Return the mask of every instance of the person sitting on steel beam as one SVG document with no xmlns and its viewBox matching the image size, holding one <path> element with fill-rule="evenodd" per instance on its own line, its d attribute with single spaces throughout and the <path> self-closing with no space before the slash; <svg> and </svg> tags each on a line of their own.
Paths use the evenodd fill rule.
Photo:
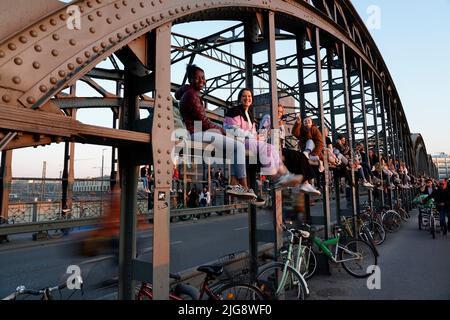
<svg viewBox="0 0 450 320">
<path fill-rule="evenodd" d="M 309 182 L 311 180 L 315 178 L 315 174 L 305 155 L 301 152 L 292 149 L 282 148 L 282 159 L 284 164 L 288 169 L 291 172 L 297 175 L 303 175 L 303 181 L 298 187 L 298 191 L 310 194 L 316 195 L 320 195 L 320 191 L 314 188 Z M 270 120 L 271 119 L 270 115 L 266 114 L 260 121 L 259 130 L 259 134 L 262 140 L 267 142 L 271 135 Z M 282 143 L 280 133 L 280 144 Z M 279 112 L 280 110 L 280 105 L 279 106 Z"/>
<path fill-rule="evenodd" d="M 204 101 L 201 97 L 201 91 L 206 83 L 204 70 L 196 65 L 188 65 L 186 69 L 186 74 L 189 84 L 181 86 L 175 93 L 175 98 L 179 100 L 180 112 L 193 141 L 207 142 L 212 146 L 217 149 L 235 150 L 239 154 L 245 155 L 245 147 L 243 143 L 226 136 L 226 131 L 221 127 L 212 123 L 206 114 Z M 238 179 L 232 179 L 232 184 L 229 189 L 229 192 L 236 196 L 248 197 L 257 199 L 257 197 L 253 190 L 248 188 L 246 176 L 246 169 L 245 160 L 243 157 L 239 162 L 233 161 L 231 165 L 232 172 L 238 172 Z M 195 131 L 195 124 L 201 123 L 200 131 Z"/>
<path fill-rule="evenodd" d="M 284 164 L 278 152 L 273 145 L 265 142 L 263 137 L 258 136 L 256 129 L 256 125 L 253 112 L 253 94 L 252 90 L 248 88 L 240 89 L 238 96 L 238 105 L 230 109 L 225 116 L 224 123 L 224 127 L 239 140 L 245 139 L 245 147 L 249 150 L 251 155 L 259 155 L 259 160 L 261 164 L 261 174 L 269 176 L 274 184 L 274 188 L 281 188 L 290 186 L 294 187 L 300 185 L 305 178 L 301 175 L 291 174 Z M 238 156 L 235 149 L 235 158 Z"/>
</svg>

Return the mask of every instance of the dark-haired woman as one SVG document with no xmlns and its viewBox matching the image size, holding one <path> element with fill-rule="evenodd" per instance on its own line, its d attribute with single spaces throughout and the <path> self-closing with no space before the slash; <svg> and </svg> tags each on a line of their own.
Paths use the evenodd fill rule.
<svg viewBox="0 0 450 320">
<path fill-rule="evenodd" d="M 296 186 L 302 183 L 303 179 L 303 175 L 295 175 L 290 173 L 282 161 L 278 152 L 273 145 L 267 143 L 257 135 L 252 105 L 253 101 L 253 94 L 250 89 L 244 88 L 239 92 L 238 97 L 239 104 L 228 111 L 224 120 L 224 128 L 239 140 L 245 140 L 245 145 L 252 155 L 258 154 L 260 162 L 262 166 L 261 171 L 262 175 L 270 176 L 273 180 L 275 187 L 281 187 Z M 239 150 L 235 150 L 235 158 L 242 157 L 245 155 L 238 154 Z"/>
<path fill-rule="evenodd" d="M 212 123 L 206 114 L 204 103 L 200 95 L 200 93 L 206 83 L 204 70 L 195 65 L 187 65 L 186 74 L 189 84 L 184 85 L 177 90 L 174 97 L 179 100 L 180 112 L 193 141 L 206 142 L 213 146 L 221 154 L 223 150 L 235 150 L 241 154 L 245 154 L 245 148 L 244 144 L 231 138 L 227 137 L 224 129 Z M 246 178 L 245 159 L 244 162 L 233 162 L 231 166 L 233 172 L 240 172 L 240 176 L 238 181 L 232 180 L 231 186 L 227 190 L 227 192 L 236 196 L 240 196 L 258 198 L 253 190 L 248 188 Z"/>
</svg>

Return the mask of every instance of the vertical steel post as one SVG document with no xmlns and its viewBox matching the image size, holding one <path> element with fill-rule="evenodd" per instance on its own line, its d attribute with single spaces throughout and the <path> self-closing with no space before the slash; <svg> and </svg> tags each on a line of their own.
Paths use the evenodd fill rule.
<svg viewBox="0 0 450 320">
<path fill-rule="evenodd" d="M 271 98 L 271 117 L 272 127 L 276 132 L 279 128 L 279 124 L 277 120 L 278 93 L 277 84 L 276 52 L 275 41 L 275 14 L 271 10 L 268 14 L 268 23 L 267 27 L 268 47 L 269 75 L 269 90 Z M 282 195 L 280 190 L 274 192 L 274 206 L 273 206 L 275 238 L 275 246 L 276 254 L 278 253 L 278 249 L 283 245 L 282 230 L 280 225 L 282 222 Z M 276 150 L 280 151 L 280 142 L 278 138 L 273 141 Z"/>
<path fill-rule="evenodd" d="M 119 251 L 119 275 L 118 298 L 121 300 L 132 300 L 134 297 L 134 284 L 132 270 L 132 261 L 136 256 L 136 217 L 137 201 L 136 197 L 138 174 L 138 167 L 132 162 L 133 148 L 122 146 L 118 150 L 121 167 L 120 168 L 121 193 L 120 200 L 120 228 Z M 139 105 L 138 98 L 134 92 L 134 77 L 126 67 L 125 74 L 123 107 L 121 111 L 120 128 L 125 129 L 132 130 L 134 121 L 139 118 Z"/>
<path fill-rule="evenodd" d="M 335 142 L 337 137 L 336 129 L 335 110 L 335 106 L 333 84 L 333 51 L 328 45 L 327 50 L 327 66 L 328 80 L 329 94 L 330 116 L 331 127 L 330 129 L 332 136 L 332 141 Z M 340 187 L 339 178 L 337 178 L 337 175 L 333 175 L 334 177 L 335 195 L 335 199 L 337 218 L 338 223 L 341 219 L 340 210 L 341 212 L 340 195 Z"/>
<path fill-rule="evenodd" d="M 251 281 L 255 280 L 258 271 L 257 258 L 258 253 L 257 236 L 257 223 L 256 206 L 252 204 L 249 209 L 248 217 L 249 233 L 249 254 L 251 258 L 250 261 L 250 269 Z M 253 89 L 254 85 L 253 80 L 253 54 L 254 46 L 251 35 L 252 31 L 251 30 L 252 26 L 247 23 L 245 26 L 245 43 L 244 41 L 245 49 L 245 65 L 246 87 Z M 256 190 L 256 174 L 255 170 L 254 165 L 249 167 L 249 173 L 250 187 L 254 190 Z"/>
<path fill-rule="evenodd" d="M 363 121 L 364 143 L 366 156 L 368 157 L 369 152 L 368 151 L 368 142 L 367 121 L 366 103 L 365 94 L 365 88 L 364 84 L 365 82 L 363 68 L 363 63 L 361 57 L 359 60 L 360 73 L 359 76 L 360 83 L 361 103 L 361 104 L 362 115 Z M 369 189 L 368 196 L 369 205 L 372 207 L 373 205 L 373 194 L 372 190 Z"/>
<path fill-rule="evenodd" d="M 374 136 L 376 148 L 378 153 L 378 157 L 381 164 L 381 156 L 379 140 L 378 127 L 378 111 L 376 95 L 375 86 L 375 82 L 374 73 L 372 72 L 371 92 L 373 111 L 373 115 L 375 132 Z M 383 208 L 384 204 L 384 191 L 383 191 L 380 198 L 381 200 L 381 205 Z M 386 149 L 384 151 L 388 157 L 388 153 Z M 382 178 L 382 173 L 381 176 Z"/>
<path fill-rule="evenodd" d="M 306 116 L 306 102 L 304 90 L 304 76 L 303 59 L 305 55 L 306 37 L 306 32 L 302 29 L 299 34 L 296 35 L 296 50 L 298 69 L 297 67 L 298 82 L 298 86 L 299 104 L 301 117 L 303 120 Z M 311 223 L 311 215 L 310 196 L 306 194 L 300 194 L 299 196 L 304 198 L 304 212 L 307 223 Z"/>
<path fill-rule="evenodd" d="M 324 106 L 324 102 L 322 84 L 322 66 L 320 52 L 320 31 L 317 26 L 315 29 L 315 62 L 316 72 L 317 92 L 317 96 L 318 106 L 320 113 L 320 123 L 322 130 L 322 138 L 325 145 L 325 137 L 323 128 L 325 127 Z M 328 240 L 331 234 L 331 215 L 329 179 L 329 169 L 328 158 L 326 155 L 324 158 L 324 165 L 325 169 L 323 173 L 325 178 L 324 179 L 323 209 L 325 230 L 325 239 Z"/>
<path fill-rule="evenodd" d="M 153 251 L 153 300 L 169 299 L 169 273 L 170 251 L 170 192 L 173 168 L 172 163 L 171 154 L 174 144 L 171 140 L 171 135 L 174 129 L 173 108 L 170 88 L 171 62 L 169 53 L 171 48 L 171 22 L 156 28 L 155 53 L 155 107 L 152 130 L 152 137 L 159 137 L 156 139 L 152 139 L 152 149 L 154 162 L 155 176 L 154 206 Z"/>
<path fill-rule="evenodd" d="M 346 45 L 342 42 L 342 69 L 343 73 L 344 93 L 344 102 L 346 113 L 346 126 L 348 134 L 348 142 L 350 149 L 350 163 L 354 162 L 353 144 L 353 140 L 351 130 L 352 126 L 350 97 L 349 78 L 347 65 L 346 50 Z M 355 171 L 352 165 L 351 174 L 351 181 L 352 211 L 352 215 L 355 220 L 357 216 L 356 200 L 355 183 Z"/>
<path fill-rule="evenodd" d="M 0 171 L 0 210 L 1 208 L 0 214 L 5 220 L 8 216 L 9 199 L 9 195 L 11 190 L 12 174 L 12 150 L 5 150 L 7 151 L 2 151 Z"/>
<path fill-rule="evenodd" d="M 381 99 L 380 108 L 382 120 L 382 121 L 383 143 L 385 152 L 388 159 L 389 159 L 390 155 L 389 154 L 390 150 L 388 150 L 387 131 L 386 125 L 385 108 L 385 101 L 384 88 L 382 84 L 380 86 L 381 95 Z M 392 199 L 392 193 L 388 191 L 388 199 L 389 205 L 392 209 L 393 206 Z"/>
</svg>

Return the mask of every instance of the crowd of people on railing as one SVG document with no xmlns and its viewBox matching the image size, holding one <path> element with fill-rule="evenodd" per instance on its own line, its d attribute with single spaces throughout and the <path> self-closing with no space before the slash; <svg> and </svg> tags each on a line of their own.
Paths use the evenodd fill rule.
<svg viewBox="0 0 450 320">
<path fill-rule="evenodd" d="M 239 92 L 237 104 L 225 113 L 223 126 L 215 125 L 207 116 L 201 95 L 201 91 L 206 83 L 204 70 L 195 65 L 187 65 L 186 74 L 189 83 L 179 88 L 174 97 L 179 100 L 180 113 L 192 140 L 206 142 L 218 148 L 229 147 L 234 151 L 231 167 L 231 181 L 227 188 L 227 194 L 251 198 L 261 200 L 248 185 L 246 164 L 256 159 L 260 166 L 260 174 L 269 180 L 275 188 L 297 187 L 299 191 L 319 196 L 324 169 L 324 160 L 328 161 L 329 168 L 338 179 L 345 178 L 346 184 L 351 187 L 354 181 L 358 181 L 364 188 L 384 190 L 397 188 L 406 189 L 411 187 L 412 179 L 405 163 L 396 159 L 391 159 L 373 149 L 369 150 L 367 155 L 365 145 L 358 141 L 352 152 L 345 134 L 334 134 L 334 143 L 329 136 L 329 128 L 319 128 L 310 117 L 302 117 L 297 113 L 291 134 L 298 139 L 298 149 L 287 148 L 285 143 L 286 133 L 286 117 L 283 105 L 278 105 L 278 130 L 276 135 L 272 134 L 270 114 L 263 116 L 258 123 L 253 110 L 253 94 L 251 89 L 245 88 Z M 200 131 L 195 131 L 195 122 L 201 123 Z M 275 146 L 279 143 L 282 152 Z M 355 179 L 350 175 L 355 171 Z"/>
</svg>

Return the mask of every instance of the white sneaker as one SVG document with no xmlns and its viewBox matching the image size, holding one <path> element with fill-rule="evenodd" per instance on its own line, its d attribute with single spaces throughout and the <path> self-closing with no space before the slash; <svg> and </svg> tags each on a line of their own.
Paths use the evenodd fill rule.
<svg viewBox="0 0 450 320">
<path fill-rule="evenodd" d="M 313 187 L 312 185 L 308 183 L 309 184 L 301 184 L 299 188 L 300 191 L 307 194 L 315 195 L 320 196 L 321 194 L 321 192 Z"/>
<path fill-rule="evenodd" d="M 227 186 L 227 188 L 226 192 L 229 194 L 235 195 L 236 196 L 249 197 L 258 198 L 252 189 L 245 190 L 245 189 L 242 185 L 238 184 L 239 185 L 231 185 Z"/>
<path fill-rule="evenodd" d="M 303 153 L 308 160 L 310 159 L 310 155 L 309 157 L 310 152 L 306 151 L 303 151 Z"/>
<path fill-rule="evenodd" d="M 276 179 L 275 184 L 274 183 L 275 188 L 279 188 L 294 187 L 300 184 L 302 180 L 302 176 L 293 174 L 289 172 Z"/>
<path fill-rule="evenodd" d="M 374 185 L 373 185 L 367 181 L 364 181 L 363 184 L 364 187 L 369 188 L 374 188 Z"/>
</svg>

